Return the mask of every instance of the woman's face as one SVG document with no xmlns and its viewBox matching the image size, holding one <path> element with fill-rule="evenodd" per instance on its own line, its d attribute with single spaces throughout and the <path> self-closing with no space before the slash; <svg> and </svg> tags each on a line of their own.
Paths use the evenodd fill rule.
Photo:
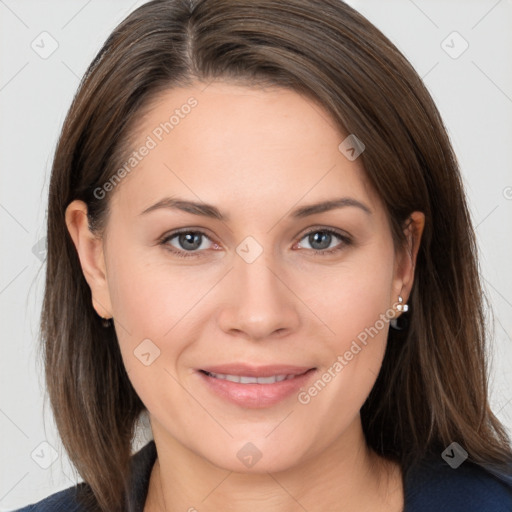
<svg viewBox="0 0 512 512">
<path fill-rule="evenodd" d="M 111 209 L 101 253 L 96 253 L 97 270 L 88 275 L 96 309 L 113 316 L 121 352 L 131 383 L 149 411 L 156 440 L 187 450 L 220 467 L 236 471 L 277 471 L 294 466 L 336 444 L 340 449 L 359 438 L 359 412 L 379 373 L 385 349 L 391 309 L 401 292 L 406 301 L 412 282 L 413 263 L 406 252 L 395 252 L 384 207 L 366 180 L 361 160 L 338 148 L 346 136 L 339 132 L 325 110 L 291 90 L 250 88 L 221 82 L 166 91 L 140 121 L 133 150 L 139 153 L 110 193 Z M 304 376 L 273 384 L 237 383 L 205 375 L 201 370 L 231 363 L 251 366 L 230 372 L 242 376 L 270 365 L 285 365 L 314 370 Z M 305 206 L 342 199 L 340 206 L 310 213 Z M 198 203 L 199 207 L 171 207 L 169 200 Z M 269 369 L 273 374 L 288 373 L 289 369 Z M 368 149 L 372 140 L 362 140 Z M 177 230 L 189 233 L 175 236 Z"/>
</svg>

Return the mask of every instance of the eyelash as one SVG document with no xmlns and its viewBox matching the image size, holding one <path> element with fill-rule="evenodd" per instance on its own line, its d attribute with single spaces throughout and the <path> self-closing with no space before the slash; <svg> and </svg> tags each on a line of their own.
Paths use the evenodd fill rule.
<svg viewBox="0 0 512 512">
<path fill-rule="evenodd" d="M 303 235 L 299 240 L 299 241 L 314 233 L 326 233 L 338 237 L 342 242 L 332 249 L 319 250 L 311 249 L 316 255 L 322 256 L 331 255 L 340 251 L 346 246 L 352 245 L 352 239 L 349 237 L 335 230 L 326 228 L 314 228 Z M 164 246 L 169 251 L 178 257 L 184 258 L 195 257 L 202 251 L 179 251 L 169 246 L 168 242 L 181 234 L 199 234 L 211 240 L 204 232 L 197 230 L 183 229 L 165 235 L 159 240 L 159 244 Z"/>
</svg>

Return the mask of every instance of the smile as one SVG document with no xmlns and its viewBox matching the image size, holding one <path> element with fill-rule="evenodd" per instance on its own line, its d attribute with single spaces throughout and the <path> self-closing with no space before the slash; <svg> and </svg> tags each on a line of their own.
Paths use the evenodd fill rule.
<svg viewBox="0 0 512 512">
<path fill-rule="evenodd" d="M 290 399 L 298 393 L 300 389 L 307 385 L 317 372 L 316 368 L 312 368 L 301 373 L 281 373 L 263 376 L 253 375 L 237 375 L 220 373 L 204 370 L 195 371 L 201 381 L 215 396 L 244 408 L 257 409 L 274 406 L 286 399 Z"/>
<path fill-rule="evenodd" d="M 265 377 L 243 376 L 237 375 L 221 374 L 210 372 L 205 372 L 208 376 L 218 379 L 244 384 L 271 384 L 279 382 L 297 377 L 298 376 L 293 374 L 287 375 L 277 375 Z"/>
</svg>

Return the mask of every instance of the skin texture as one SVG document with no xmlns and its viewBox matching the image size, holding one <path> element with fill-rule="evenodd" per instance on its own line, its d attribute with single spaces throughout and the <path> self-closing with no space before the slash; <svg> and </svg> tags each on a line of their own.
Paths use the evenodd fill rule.
<svg viewBox="0 0 512 512">
<path fill-rule="evenodd" d="M 158 452 L 149 487 L 145 510 L 253 511 L 256 502 L 267 511 L 373 510 L 400 511 L 404 505 L 400 469 L 366 449 L 359 412 L 375 381 L 385 352 L 388 324 L 307 404 L 300 404 L 295 394 L 270 408 L 248 409 L 225 401 L 206 388 L 195 369 L 220 363 L 283 364 L 317 367 L 318 376 L 329 369 L 364 329 L 370 327 L 397 302 L 400 293 L 406 303 L 413 283 L 415 261 L 424 223 L 424 214 L 414 211 L 407 232 L 409 246 L 395 251 L 384 206 L 366 179 L 360 158 L 350 162 L 337 148 L 345 137 L 319 105 L 291 90 L 254 88 L 217 81 L 205 88 L 205 83 L 164 92 L 136 127 L 134 149 L 139 148 L 159 124 L 192 96 L 199 102 L 111 192 L 111 210 L 104 238 L 95 238 L 88 230 L 85 203 L 72 201 L 65 216 L 99 315 L 113 318 L 123 359 L 133 386 L 147 407 Z M 214 205 L 230 218 L 223 221 L 164 208 L 140 216 L 142 211 L 168 195 Z M 371 215 L 352 205 L 295 220 L 289 213 L 297 207 L 339 197 L 355 198 L 369 207 Z M 182 227 L 205 232 L 199 248 L 188 252 L 191 257 L 179 258 L 167 248 L 187 253 L 177 237 L 159 245 L 162 236 Z M 150 339 L 161 354 L 147 367 L 133 354 L 143 339 Z M 235 249 L 250 235 L 263 251 L 251 264 L 238 255 Z M 306 235 L 311 228 L 339 230 L 353 241 L 348 244 L 334 235 L 322 245 Z M 261 451 L 261 459 L 251 468 L 241 463 L 236 454 L 249 441 Z M 338 253 L 319 255 L 315 249 L 341 247 Z"/>
</svg>

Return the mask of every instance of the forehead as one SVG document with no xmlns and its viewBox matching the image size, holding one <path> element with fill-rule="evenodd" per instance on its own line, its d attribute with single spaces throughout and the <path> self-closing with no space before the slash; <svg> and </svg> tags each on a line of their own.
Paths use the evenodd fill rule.
<svg viewBox="0 0 512 512">
<path fill-rule="evenodd" d="M 114 193 L 114 200 L 125 208 L 141 210 L 167 193 L 212 203 L 237 199 L 237 205 L 246 209 L 258 209 L 263 204 L 296 204 L 301 198 L 310 199 L 326 198 L 333 189 L 342 194 L 351 194 L 372 203 L 378 200 L 367 181 L 361 159 L 350 161 L 339 151 L 339 144 L 348 136 L 338 129 L 329 114 L 316 102 L 290 89 L 251 87 L 222 82 L 213 82 L 168 90 L 155 97 L 144 113 L 134 122 L 131 151 L 135 153 L 127 155 L 125 167 L 128 171 L 120 184 L 119 199 Z"/>
</svg>

